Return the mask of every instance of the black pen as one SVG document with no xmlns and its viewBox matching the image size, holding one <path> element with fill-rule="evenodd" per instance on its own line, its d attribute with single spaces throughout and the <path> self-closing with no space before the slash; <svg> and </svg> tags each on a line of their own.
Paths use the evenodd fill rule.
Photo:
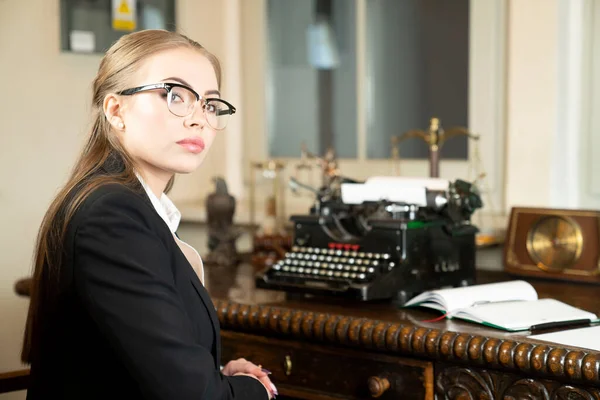
<svg viewBox="0 0 600 400">
<path fill-rule="evenodd" d="M 575 320 L 571 320 L 552 322 L 537 324 L 531 326 L 530 329 L 531 331 L 549 329 L 556 328 L 571 327 L 583 325 L 589 325 L 592 321 L 589 319 L 579 319 Z"/>
</svg>

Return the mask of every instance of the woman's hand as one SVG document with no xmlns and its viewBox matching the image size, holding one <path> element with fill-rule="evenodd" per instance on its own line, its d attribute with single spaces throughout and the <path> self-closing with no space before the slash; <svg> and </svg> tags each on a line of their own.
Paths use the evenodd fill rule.
<svg viewBox="0 0 600 400">
<path fill-rule="evenodd" d="M 268 376 L 270 373 L 268 370 L 261 368 L 262 367 L 242 358 L 235 360 L 233 360 L 226 364 L 222 371 L 223 374 L 227 376 L 233 376 L 242 375 L 254 377 L 262 383 L 269 395 L 269 399 L 271 399 L 278 395 L 277 389 Z"/>
</svg>

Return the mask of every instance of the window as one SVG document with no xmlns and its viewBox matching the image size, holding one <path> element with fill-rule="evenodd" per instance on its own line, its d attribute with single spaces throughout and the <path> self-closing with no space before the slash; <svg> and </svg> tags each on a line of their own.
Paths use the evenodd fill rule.
<svg viewBox="0 0 600 400">
<path fill-rule="evenodd" d="M 469 0 L 442 1 L 438 0 L 372 0 L 366 2 L 366 52 L 364 56 L 367 64 L 367 141 L 367 158 L 389 158 L 391 138 L 413 129 L 427 130 L 431 117 L 438 117 L 444 127 L 468 126 L 469 9 Z M 401 142 L 399 149 L 401 158 L 427 158 L 429 150 L 424 141 L 414 139 Z M 468 155 L 466 137 L 449 140 L 440 151 L 442 158 L 466 159 Z"/>
<path fill-rule="evenodd" d="M 270 91 L 268 110 L 269 154 L 273 157 L 297 157 L 303 144 L 314 153 L 323 154 L 330 147 L 334 147 L 339 157 L 355 158 L 357 154 L 356 93 L 356 30 L 355 25 L 356 5 L 355 1 L 337 0 L 300 1 L 296 0 L 268 0 L 269 69 Z"/>
<path fill-rule="evenodd" d="M 298 157 L 302 143 L 313 153 L 323 154 L 332 146 L 339 158 L 356 159 L 361 151 L 358 138 L 358 114 L 364 113 L 366 136 L 364 151 L 369 159 L 389 159 L 391 138 L 411 129 L 427 129 L 431 117 L 440 117 L 443 127 L 468 126 L 469 6 L 469 0 L 442 1 L 438 0 L 366 0 L 361 15 L 357 15 L 359 1 L 353 0 L 268 0 L 267 12 L 269 60 L 268 143 L 270 157 Z M 468 155 L 468 140 L 463 137 L 448 141 L 440 151 L 443 158 L 466 159 Z M 428 147 L 421 140 L 407 140 L 400 144 L 400 157 L 405 158 L 428 158 Z M 365 20 L 366 30 L 357 30 L 357 18 Z M 364 62 L 365 69 L 360 74 L 356 68 L 359 62 Z M 362 99 L 357 96 L 361 86 L 365 88 Z M 365 44 L 361 49 L 357 45 L 360 40 Z"/>
</svg>

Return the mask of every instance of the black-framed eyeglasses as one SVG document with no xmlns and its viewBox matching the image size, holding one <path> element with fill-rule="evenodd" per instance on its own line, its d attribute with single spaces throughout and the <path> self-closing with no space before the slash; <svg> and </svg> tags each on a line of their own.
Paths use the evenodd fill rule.
<svg viewBox="0 0 600 400">
<path fill-rule="evenodd" d="M 191 88 L 185 85 L 177 83 L 156 83 L 124 90 L 118 93 L 120 95 L 133 95 L 145 91 L 160 89 L 165 90 L 165 94 L 169 111 L 173 114 L 180 117 L 185 117 L 191 114 L 194 110 L 197 102 L 202 101 L 201 105 L 208 124 L 215 130 L 221 130 L 226 127 L 230 116 L 236 112 L 236 108 L 228 102 L 219 98 L 204 98 L 197 93 Z"/>
</svg>

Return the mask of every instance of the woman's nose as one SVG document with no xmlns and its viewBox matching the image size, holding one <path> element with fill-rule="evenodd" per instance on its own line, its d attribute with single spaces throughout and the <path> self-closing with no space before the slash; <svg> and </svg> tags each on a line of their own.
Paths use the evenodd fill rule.
<svg viewBox="0 0 600 400">
<path fill-rule="evenodd" d="M 186 120 L 186 123 L 191 127 L 195 126 L 199 126 L 202 128 L 207 124 L 206 116 L 204 110 L 205 108 L 199 100 L 195 105 L 192 112 Z"/>
</svg>

